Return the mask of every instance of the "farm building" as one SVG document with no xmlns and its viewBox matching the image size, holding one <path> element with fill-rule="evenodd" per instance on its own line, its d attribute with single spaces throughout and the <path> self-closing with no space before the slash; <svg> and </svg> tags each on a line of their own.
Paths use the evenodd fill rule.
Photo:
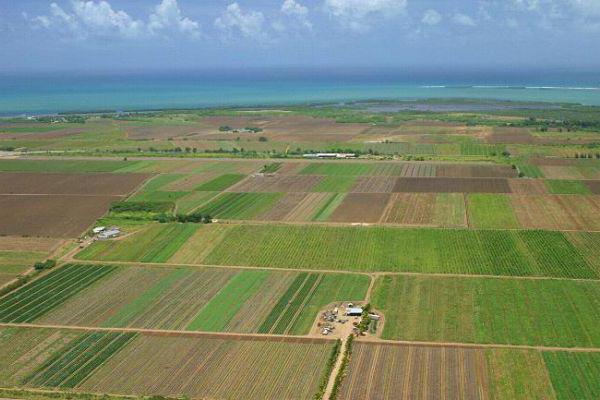
<svg viewBox="0 0 600 400">
<path fill-rule="evenodd" d="M 317 158 L 322 159 L 333 158 L 342 159 L 355 158 L 356 156 L 355 154 L 351 153 L 308 153 L 303 155 L 304 158 Z"/>
<path fill-rule="evenodd" d="M 363 309 L 360 307 L 354 307 L 350 308 L 347 308 L 346 311 L 346 316 L 361 316 L 363 312 Z"/>
<path fill-rule="evenodd" d="M 121 232 L 120 229 L 115 227 L 116 228 L 111 228 L 102 232 L 98 234 L 98 239 L 101 240 L 105 240 L 117 237 L 119 236 Z"/>
</svg>

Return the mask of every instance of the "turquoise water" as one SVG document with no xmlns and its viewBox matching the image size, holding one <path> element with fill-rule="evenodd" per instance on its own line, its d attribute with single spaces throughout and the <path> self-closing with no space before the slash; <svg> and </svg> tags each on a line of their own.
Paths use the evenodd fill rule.
<svg viewBox="0 0 600 400">
<path fill-rule="evenodd" d="M 263 106 L 363 100 L 406 100 L 440 98 L 460 98 L 575 103 L 600 106 L 600 77 L 588 74 L 567 79 L 562 76 L 538 76 L 531 74 L 527 77 L 492 75 L 471 77 L 467 74 L 442 77 L 430 76 L 410 77 L 392 74 L 366 73 L 359 74 L 279 73 L 211 73 L 144 75 L 132 74 L 110 75 L 92 75 L 0 76 L 0 115 L 21 115 L 69 112 L 148 110 L 176 108 L 194 108 L 228 106 Z"/>
</svg>

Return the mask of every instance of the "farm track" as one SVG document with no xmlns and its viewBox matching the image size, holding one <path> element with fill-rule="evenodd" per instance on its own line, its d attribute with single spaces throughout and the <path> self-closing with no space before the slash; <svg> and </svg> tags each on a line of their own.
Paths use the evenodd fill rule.
<svg viewBox="0 0 600 400">
<path fill-rule="evenodd" d="M 218 218 L 219 224 L 230 225 L 266 225 L 275 226 L 279 225 L 286 226 L 304 226 L 308 225 L 313 226 L 336 227 L 358 227 L 356 226 L 370 227 L 409 228 L 420 227 L 429 228 L 435 230 L 456 230 L 461 231 L 468 230 L 463 226 L 441 226 L 426 224 L 407 224 L 389 223 L 387 222 L 382 225 L 375 222 L 348 222 L 310 221 L 273 220 L 260 220 L 226 219 Z M 496 231 L 524 231 L 547 230 L 553 232 L 577 232 L 600 233 L 600 230 L 586 230 L 584 231 L 576 229 L 557 229 L 523 228 L 497 228 L 491 229 L 469 228 L 468 231 L 487 231 L 491 230 Z"/>
<path fill-rule="evenodd" d="M 188 331 L 157 329 L 77 326 L 28 323 L 0 323 L 0 328 L 54 329 L 85 332 L 111 332 L 136 333 L 172 337 L 204 337 L 212 339 L 228 339 L 258 341 L 266 341 L 270 340 L 287 341 L 302 343 L 315 343 L 332 342 L 338 339 L 331 337 L 316 337 L 301 335 L 279 334 L 237 333 L 221 332 L 217 333 L 198 331 Z M 530 350 L 556 352 L 560 351 L 569 352 L 600 353 L 600 347 L 566 347 L 483 343 L 439 342 L 392 340 L 380 339 L 367 336 L 358 339 L 358 343 L 385 344 L 403 346 L 432 347 L 490 349 Z"/>
<path fill-rule="evenodd" d="M 62 258 L 61 262 L 66 263 L 74 263 L 92 265 L 102 264 L 103 265 L 115 265 L 148 266 L 161 268 L 176 267 L 202 267 L 213 268 L 236 269 L 248 269 L 259 270 L 282 271 L 311 272 L 320 273 L 343 274 L 373 276 L 395 275 L 406 276 L 443 277 L 472 278 L 504 279 L 509 280 L 546 280 L 569 281 L 594 282 L 600 282 L 600 278 L 591 279 L 583 278 L 548 277 L 540 276 L 519 276 L 497 275 L 481 274 L 477 275 L 473 274 L 439 273 L 409 272 L 371 272 L 323 269 L 290 268 L 262 267 L 231 265 L 192 264 L 180 263 L 158 263 L 115 261 L 103 261 L 66 259 Z"/>
</svg>

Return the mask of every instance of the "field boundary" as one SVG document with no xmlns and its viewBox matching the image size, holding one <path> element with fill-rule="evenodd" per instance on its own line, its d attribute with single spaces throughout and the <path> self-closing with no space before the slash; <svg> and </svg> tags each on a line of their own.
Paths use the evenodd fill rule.
<svg viewBox="0 0 600 400">
<path fill-rule="evenodd" d="M 193 268 L 197 267 L 208 268 L 239 269 L 267 270 L 272 271 L 283 271 L 308 272 L 334 274 L 364 275 L 375 278 L 388 275 L 410 276 L 464 278 L 475 278 L 517 280 L 544 280 L 567 281 L 592 282 L 600 282 L 600 278 L 577 278 L 534 276 L 521 276 L 478 274 L 435 273 L 399 271 L 401 272 L 385 271 L 377 271 L 371 272 L 342 270 L 320 269 L 292 268 L 286 268 L 255 266 L 229 265 L 197 264 L 175 263 L 158 263 L 131 261 L 112 261 L 84 260 L 74 259 L 61 259 L 62 264 L 73 263 L 91 265 L 105 265 L 128 266 L 132 267 L 141 266 L 146 266 L 159 268 L 180 267 L 186 267 Z"/>
<path fill-rule="evenodd" d="M 203 337 L 207 339 L 237 340 L 254 341 L 274 341 L 296 343 L 327 343 L 334 342 L 338 338 L 328 337 L 316 337 L 286 334 L 263 334 L 251 333 L 215 332 L 195 331 L 173 330 L 120 327 L 91 327 L 87 326 L 42 324 L 28 323 L 0 323 L 0 328 L 50 329 L 78 331 L 83 332 L 110 332 L 133 333 L 138 333 L 151 336 L 174 337 Z"/>
<path fill-rule="evenodd" d="M 151 336 L 174 337 L 202 337 L 209 339 L 260 341 L 275 341 L 295 343 L 325 343 L 334 342 L 339 338 L 329 337 L 317 337 L 283 334 L 232 333 L 226 332 L 181 331 L 175 330 L 152 329 L 140 328 L 96 327 L 27 323 L 0 323 L 0 328 L 52 329 L 86 332 L 109 332 L 138 333 Z M 359 337 L 357 342 L 376 345 L 412 346 L 421 347 L 471 348 L 476 349 L 505 349 L 584 353 L 600 353 L 600 347 L 571 347 L 549 346 L 484 343 L 440 342 L 392 340 L 367 337 Z"/>
</svg>

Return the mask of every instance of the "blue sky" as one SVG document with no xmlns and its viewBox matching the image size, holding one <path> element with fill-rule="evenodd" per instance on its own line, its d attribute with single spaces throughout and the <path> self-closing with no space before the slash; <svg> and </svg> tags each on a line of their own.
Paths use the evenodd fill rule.
<svg viewBox="0 0 600 400">
<path fill-rule="evenodd" d="M 0 71 L 112 71 L 125 70 L 144 71 L 265 67 L 322 67 L 337 68 L 370 67 L 448 68 L 453 69 L 498 68 L 506 71 L 524 69 L 545 69 L 557 67 L 592 69 L 600 66 L 600 0 L 237 0 L 92 0 L 0 0 Z"/>
</svg>

